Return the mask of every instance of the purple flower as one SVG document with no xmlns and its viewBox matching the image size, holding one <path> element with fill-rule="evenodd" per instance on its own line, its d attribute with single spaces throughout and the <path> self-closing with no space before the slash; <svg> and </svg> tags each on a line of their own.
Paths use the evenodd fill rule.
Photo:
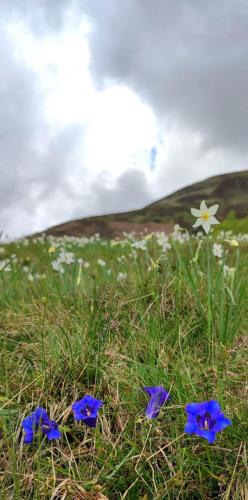
<svg viewBox="0 0 248 500">
<path fill-rule="evenodd" d="M 82 399 L 74 403 L 72 406 L 74 417 L 77 421 L 81 420 L 88 426 L 92 427 L 96 427 L 98 415 L 99 408 L 103 405 L 103 401 L 96 399 L 90 395 L 85 395 Z"/>
<path fill-rule="evenodd" d="M 42 432 L 42 433 L 46 435 L 49 440 L 55 439 L 59 439 L 61 436 L 61 432 L 59 431 L 59 427 L 56 421 L 50 419 L 44 409 L 38 406 L 35 411 L 29 416 L 25 418 L 22 422 L 22 427 L 24 431 L 24 443 L 33 443 L 34 436 L 39 428 Z"/>
<path fill-rule="evenodd" d="M 232 424 L 230 420 L 222 413 L 219 403 L 214 400 L 198 403 L 191 403 L 186 405 L 185 409 L 187 414 L 188 420 L 185 427 L 185 432 L 195 434 L 208 440 L 211 445 L 215 441 L 216 437 L 216 433 L 221 431 L 228 426 Z"/>
<path fill-rule="evenodd" d="M 161 408 L 166 401 L 170 397 L 168 392 L 161 386 L 155 386 L 151 387 L 143 387 L 143 389 L 147 392 L 150 397 L 146 410 L 146 417 L 151 419 L 157 417 Z"/>
</svg>

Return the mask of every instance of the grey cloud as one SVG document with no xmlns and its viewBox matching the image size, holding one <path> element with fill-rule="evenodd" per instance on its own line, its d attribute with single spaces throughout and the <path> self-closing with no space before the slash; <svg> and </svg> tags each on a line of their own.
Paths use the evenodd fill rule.
<svg viewBox="0 0 248 500">
<path fill-rule="evenodd" d="M 247 153 L 248 145 L 248 99 L 247 95 L 248 81 L 248 9 L 246 3 L 241 1 L 221 0 L 217 1 L 193 0 L 183 2 L 172 0 L 121 0 L 117 2 L 110 0 L 100 3 L 94 0 L 83 3 L 94 25 L 90 39 L 92 54 L 92 69 L 99 83 L 103 84 L 111 78 L 128 84 L 152 105 L 160 119 L 172 119 L 182 125 L 202 134 L 205 148 L 217 147 L 230 148 Z"/>
<path fill-rule="evenodd" d="M 9 2 L 3 2 L 3 6 L 1 3 L 1 11 L 0 16 L 4 19 L 11 19 L 13 20 L 24 19 L 37 37 L 49 31 L 58 31 L 63 25 L 66 20 L 70 17 L 71 12 L 75 18 L 75 10 L 79 8 L 79 0 L 70 0 L 69 4 L 67 0 L 12 0 Z"/>
<path fill-rule="evenodd" d="M 92 186 L 93 199 L 92 208 L 94 214 L 105 213 L 110 213 L 136 209 L 151 201 L 151 192 L 145 175 L 142 171 L 133 168 L 127 170 L 118 177 L 113 187 L 110 188 L 106 186 L 105 182 L 100 178 L 95 181 Z"/>
<path fill-rule="evenodd" d="M 80 124 L 70 125 L 50 136 L 49 125 L 44 121 L 43 110 L 43 97 L 36 75 L 22 63 L 14 58 L 13 49 L 5 32 L 1 29 L 0 42 L 0 136 L 0 229 L 8 232 L 12 229 L 14 233 L 30 232 L 36 228 L 42 214 L 43 227 L 53 221 L 58 222 L 58 209 L 62 218 L 73 211 L 73 203 L 76 198 L 75 187 L 71 181 L 71 172 L 78 167 L 80 160 L 78 148 L 82 141 L 85 128 Z M 87 170 L 82 167 L 82 183 Z M 58 207 L 58 199 L 64 201 Z M 67 205 L 70 199 L 71 209 Z"/>
<path fill-rule="evenodd" d="M 145 100 L 151 104 L 161 124 L 171 122 L 202 135 L 202 146 L 189 148 L 174 156 L 158 175 L 157 191 L 160 196 L 199 178 L 215 172 L 215 161 L 221 163 L 221 171 L 247 167 L 248 131 L 248 11 L 246 2 L 237 0 L 190 0 L 183 2 L 176 0 L 71 0 L 13 0 L 1 2 L 0 21 L 0 175 L 0 227 L 15 234 L 28 233 L 73 217 L 138 208 L 149 202 L 156 189 L 147 183 L 145 175 L 138 170 L 130 169 L 120 176 L 112 188 L 108 188 L 108 179 L 100 176 L 91 186 L 91 191 L 84 189 L 87 173 L 79 154 L 79 144 L 83 143 L 84 127 L 79 124 L 67 127 L 51 138 L 48 124 L 44 121 L 42 92 L 36 75 L 15 58 L 13 49 L 3 28 L 9 20 L 20 20 L 28 24 L 37 38 L 51 31 L 61 31 L 67 22 L 76 22 L 86 14 L 93 25 L 89 36 L 92 72 L 100 87 L 114 81 L 129 85 Z M 218 152 L 206 162 L 207 149 Z"/>
</svg>

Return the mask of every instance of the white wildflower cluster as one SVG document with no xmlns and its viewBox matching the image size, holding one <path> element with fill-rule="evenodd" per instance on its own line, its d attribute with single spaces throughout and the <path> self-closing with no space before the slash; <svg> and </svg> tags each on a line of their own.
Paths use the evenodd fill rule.
<svg viewBox="0 0 248 500">
<path fill-rule="evenodd" d="M 158 245 L 161 247 L 163 252 L 166 252 L 171 249 L 171 244 L 169 241 L 169 237 L 163 232 L 158 232 L 160 233 L 156 233 L 156 237 Z"/>
<path fill-rule="evenodd" d="M 230 230 L 225 232 L 223 230 L 221 231 L 220 231 L 217 237 L 218 239 L 223 240 L 230 244 L 230 246 L 239 246 L 238 244 L 242 242 L 247 243 L 248 241 L 248 234 L 235 234 L 231 231 Z"/>
<path fill-rule="evenodd" d="M 130 257 L 131 258 L 135 260 L 136 258 L 137 260 L 138 255 L 136 251 L 137 250 L 132 250 L 129 255 Z"/>
<path fill-rule="evenodd" d="M 39 280 L 45 277 L 44 275 L 37 272 L 33 274 L 31 273 L 30 272 L 27 276 L 27 279 L 31 282 L 33 282 L 37 280 Z"/>
<path fill-rule="evenodd" d="M 182 244 L 188 241 L 190 237 L 188 231 L 187 231 L 179 226 L 181 225 L 175 224 L 173 233 L 171 234 L 171 238 L 181 244 Z"/>
<path fill-rule="evenodd" d="M 126 261 L 126 256 L 124 255 L 119 256 L 117 258 L 117 262 L 122 263 Z"/>
<path fill-rule="evenodd" d="M 97 261 L 98 265 L 101 267 L 105 267 L 106 266 L 106 262 L 102 259 L 100 257 Z"/>
<path fill-rule="evenodd" d="M 222 245 L 217 243 L 213 243 L 212 252 L 213 250 L 213 255 L 218 258 L 221 259 L 223 258 L 224 253 L 224 249 Z"/>
<path fill-rule="evenodd" d="M 229 267 L 229 266 L 225 264 L 224 266 L 223 264 L 223 273 L 225 277 L 230 277 L 232 280 L 234 277 L 234 276 L 236 269 L 235 267 Z"/>
<path fill-rule="evenodd" d="M 143 251 L 145 251 L 147 247 L 146 245 L 146 241 L 145 239 L 141 239 L 139 240 L 133 241 L 131 244 L 132 248 L 139 249 Z"/>
<path fill-rule="evenodd" d="M 69 265 L 73 263 L 74 263 L 75 259 L 74 254 L 71 252 L 66 252 L 65 250 L 61 250 L 59 255 L 58 255 L 57 259 L 52 261 L 51 264 L 53 269 L 58 272 L 63 273 L 65 272 L 65 270 L 63 266 L 63 264 Z"/>
<path fill-rule="evenodd" d="M 84 260 L 84 259 L 80 257 L 80 258 L 77 259 L 79 266 L 86 268 L 89 268 L 90 267 L 90 263 L 89 262 Z"/>
<path fill-rule="evenodd" d="M 117 281 L 121 282 L 126 280 L 127 278 L 127 273 L 125 272 L 119 272 L 116 277 Z"/>
</svg>

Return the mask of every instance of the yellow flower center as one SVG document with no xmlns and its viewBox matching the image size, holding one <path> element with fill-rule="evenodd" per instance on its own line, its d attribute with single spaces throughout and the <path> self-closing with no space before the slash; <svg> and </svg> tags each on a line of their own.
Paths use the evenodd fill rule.
<svg viewBox="0 0 248 500">
<path fill-rule="evenodd" d="M 202 218 L 204 221 L 208 221 L 209 220 L 209 216 L 208 212 L 204 212 L 206 213 L 203 213 Z"/>
</svg>

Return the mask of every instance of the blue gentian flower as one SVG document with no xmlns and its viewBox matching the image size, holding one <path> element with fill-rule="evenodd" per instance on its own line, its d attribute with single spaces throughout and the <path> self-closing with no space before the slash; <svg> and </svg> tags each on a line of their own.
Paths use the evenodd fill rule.
<svg viewBox="0 0 248 500">
<path fill-rule="evenodd" d="M 82 399 L 74 403 L 72 406 L 74 417 L 77 421 L 81 420 L 88 426 L 92 427 L 96 427 L 98 415 L 99 408 L 103 405 L 103 401 L 95 398 L 90 395 L 85 395 Z"/>
<path fill-rule="evenodd" d="M 161 386 L 155 386 L 151 387 L 143 387 L 143 389 L 147 392 L 150 397 L 146 410 L 146 417 L 152 419 L 157 417 L 161 408 L 166 401 L 170 397 L 168 392 Z"/>
<path fill-rule="evenodd" d="M 59 427 L 56 421 L 50 419 L 44 409 L 38 406 L 35 411 L 29 416 L 25 418 L 22 422 L 22 427 L 24 431 L 24 443 L 33 443 L 34 436 L 39 428 L 42 432 L 42 433 L 46 435 L 49 440 L 55 439 L 59 439 L 61 436 L 61 432 L 59 431 Z"/>
<path fill-rule="evenodd" d="M 218 402 L 214 400 L 198 403 L 191 403 L 186 405 L 185 409 L 187 414 L 188 420 L 185 427 L 185 432 L 195 434 L 203 438 L 207 439 L 210 444 L 214 442 L 216 438 L 216 433 L 221 431 L 228 426 L 232 424 L 230 420 L 222 413 L 221 408 Z"/>
</svg>

